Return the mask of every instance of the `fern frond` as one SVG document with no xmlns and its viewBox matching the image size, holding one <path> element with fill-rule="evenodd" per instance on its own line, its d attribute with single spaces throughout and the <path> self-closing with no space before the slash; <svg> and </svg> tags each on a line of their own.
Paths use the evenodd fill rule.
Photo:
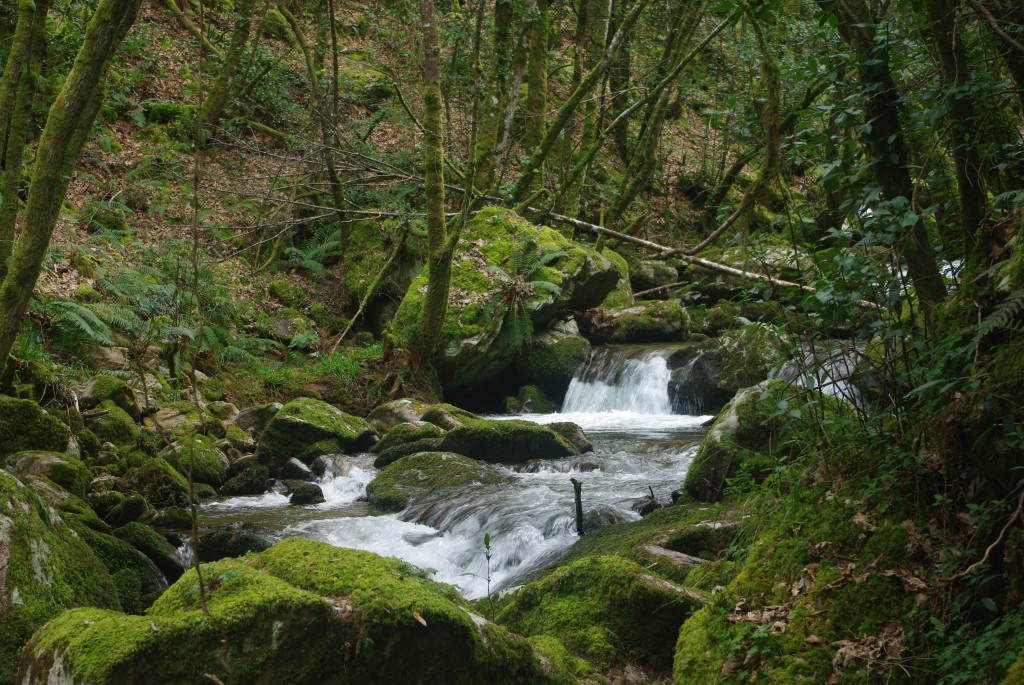
<svg viewBox="0 0 1024 685">
<path fill-rule="evenodd" d="M 987 336 L 1000 330 L 1012 328 L 1015 319 L 1024 312 L 1024 288 L 1011 291 L 1003 301 L 996 305 L 993 309 L 978 325 L 974 339 L 975 346 Z"/>
<path fill-rule="evenodd" d="M 45 303 L 42 308 L 42 313 L 50 318 L 57 334 L 77 339 L 83 342 L 108 346 L 115 344 L 113 330 L 89 308 L 76 302 L 65 300 L 54 300 Z"/>
</svg>

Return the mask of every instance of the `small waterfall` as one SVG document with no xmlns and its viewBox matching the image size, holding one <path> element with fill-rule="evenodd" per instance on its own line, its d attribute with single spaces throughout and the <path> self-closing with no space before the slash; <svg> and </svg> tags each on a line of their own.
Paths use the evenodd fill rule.
<svg viewBox="0 0 1024 685">
<path fill-rule="evenodd" d="M 670 350 L 630 347 L 607 347 L 594 348 L 588 361 L 571 381 L 562 408 L 562 413 L 590 413 L 628 411 L 640 414 L 673 414 L 672 404 L 668 390 L 670 375 L 666 359 Z"/>
<path fill-rule="evenodd" d="M 860 391 L 850 380 L 855 371 L 861 349 L 840 346 L 815 348 L 805 352 L 803 357 L 786 363 L 779 371 L 778 377 L 783 380 L 791 380 L 805 387 L 819 390 L 825 394 L 837 397 L 856 406 L 863 406 L 864 399 Z"/>
</svg>

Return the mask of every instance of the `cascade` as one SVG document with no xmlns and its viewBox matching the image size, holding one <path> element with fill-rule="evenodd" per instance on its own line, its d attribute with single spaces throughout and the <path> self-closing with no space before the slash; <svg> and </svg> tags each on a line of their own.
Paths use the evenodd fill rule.
<svg viewBox="0 0 1024 685">
<path fill-rule="evenodd" d="M 673 414 L 668 390 L 670 374 L 666 361 L 672 350 L 647 346 L 598 347 L 571 383 L 562 412 L 488 418 L 520 418 L 542 423 L 570 421 L 580 424 L 593 444 L 595 451 L 576 457 L 532 462 L 526 465 L 501 467 L 512 482 L 500 485 L 475 484 L 427 498 L 396 514 L 382 514 L 361 501 L 366 485 L 375 475 L 372 455 L 346 455 L 344 472 L 320 480 L 326 503 L 292 508 L 283 495 L 272 493 L 254 497 L 236 497 L 203 505 L 200 525 L 219 525 L 241 520 L 257 523 L 277 536 L 301 535 L 333 544 L 396 557 L 430 571 L 436 580 L 457 585 L 465 596 L 475 598 L 521 582 L 533 571 L 557 559 L 578 539 L 575 530 L 572 476 L 583 482 L 583 502 L 588 527 L 639 519 L 633 506 L 651 491 L 663 502 L 682 482 L 709 417 Z M 492 556 L 489 568 L 482 549 L 484 534 L 490 535 Z"/>
<path fill-rule="evenodd" d="M 562 413 L 579 413 L 629 411 L 639 414 L 665 415 L 673 413 L 668 388 L 670 373 L 667 363 L 668 350 L 642 347 L 619 347 L 608 346 L 594 348 L 589 359 L 570 383 L 562 409 Z"/>
</svg>

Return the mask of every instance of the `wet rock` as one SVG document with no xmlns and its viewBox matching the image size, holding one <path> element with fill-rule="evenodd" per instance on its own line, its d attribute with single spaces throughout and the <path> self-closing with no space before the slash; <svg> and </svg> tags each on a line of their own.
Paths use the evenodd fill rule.
<svg viewBox="0 0 1024 685">
<path fill-rule="evenodd" d="M 289 498 L 290 505 L 302 505 L 319 504 L 326 501 L 320 486 L 314 483 L 310 483 L 306 482 L 296 487 L 292 492 Z"/>
<path fill-rule="evenodd" d="M 604 526 L 621 524 L 633 520 L 633 517 L 623 510 L 606 504 L 600 504 L 590 507 L 585 507 L 584 520 L 584 528 L 585 532 L 591 532 Z"/>
<path fill-rule="evenodd" d="M 297 459 L 292 457 L 280 467 L 279 474 L 283 479 L 295 479 L 305 481 L 312 481 L 315 477 L 313 470 Z"/>
<path fill-rule="evenodd" d="M 111 508 L 109 512 L 104 518 L 105 522 L 114 527 L 119 527 L 131 522 L 137 521 L 152 515 L 153 511 L 146 498 L 139 494 L 135 494 L 126 497 Z"/>
<path fill-rule="evenodd" d="M 580 426 L 571 422 L 553 422 L 546 426 L 559 435 L 571 445 L 581 454 L 593 451 L 593 446 Z"/>
<path fill-rule="evenodd" d="M 582 334 L 592 342 L 605 343 L 637 343 L 683 341 L 690 339 L 693 325 L 691 318 L 684 308 L 675 300 L 656 300 L 618 309 L 594 309 L 576 316 Z"/>
<path fill-rule="evenodd" d="M 197 557 L 200 562 L 205 563 L 216 561 L 230 557 L 240 557 L 250 553 L 259 553 L 269 548 L 273 543 L 273 539 L 263 530 L 253 525 L 244 523 L 233 523 L 228 525 L 205 530 L 200 533 Z"/>
<path fill-rule="evenodd" d="M 416 452 L 433 451 L 438 448 L 445 433 L 443 429 L 434 424 L 423 421 L 395 424 L 372 450 L 378 454 L 373 465 L 377 468 L 382 468 L 400 458 Z"/>
<path fill-rule="evenodd" d="M 268 490 L 267 483 L 270 477 L 269 469 L 266 465 L 255 463 L 234 477 L 228 480 L 219 490 L 219 494 L 223 496 L 238 496 L 262 494 Z"/>
<path fill-rule="evenodd" d="M 650 494 L 638 500 L 631 505 L 631 509 L 642 516 L 645 516 L 665 506 Z"/>
<path fill-rule="evenodd" d="M 148 520 L 149 524 L 155 528 L 175 530 L 187 530 L 191 528 L 193 524 L 193 518 L 190 511 L 182 507 L 176 507 L 172 506 L 156 511 L 154 515 Z"/>
<path fill-rule="evenodd" d="M 28 685 L 46 682 L 47 674 L 59 672 L 68 682 L 88 682 L 92 685 L 199 682 L 211 675 L 225 682 L 307 685 L 330 683 L 395 683 L 408 681 L 410 674 L 423 683 L 491 682 L 512 685 L 538 685 L 573 682 L 573 675 L 556 660 L 541 660 L 531 643 L 472 613 L 468 604 L 403 562 L 292 537 L 259 554 L 216 562 L 204 569 L 208 614 L 200 609 L 198 578 L 192 570 L 159 598 L 143 618 L 94 609 L 70 611 L 49 624 L 26 646 L 17 682 Z"/>
</svg>

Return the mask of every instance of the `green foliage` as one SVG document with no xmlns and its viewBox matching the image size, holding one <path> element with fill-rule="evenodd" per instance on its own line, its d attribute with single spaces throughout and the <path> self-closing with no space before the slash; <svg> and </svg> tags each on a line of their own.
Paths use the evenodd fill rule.
<svg viewBox="0 0 1024 685">
<path fill-rule="evenodd" d="M 487 271 L 495 276 L 501 285 L 497 291 L 487 300 L 482 313 L 485 319 L 495 316 L 502 317 L 502 325 L 495 329 L 494 336 L 504 331 L 507 336 L 509 346 L 514 349 L 520 349 L 532 340 L 533 326 L 526 304 L 530 298 L 542 293 L 557 297 L 561 292 L 561 287 L 542 278 L 541 270 L 556 260 L 569 255 L 566 251 L 550 246 L 538 246 L 534 237 L 526 236 L 514 245 L 508 259 L 507 269 L 497 266 L 488 266 Z"/>
</svg>

